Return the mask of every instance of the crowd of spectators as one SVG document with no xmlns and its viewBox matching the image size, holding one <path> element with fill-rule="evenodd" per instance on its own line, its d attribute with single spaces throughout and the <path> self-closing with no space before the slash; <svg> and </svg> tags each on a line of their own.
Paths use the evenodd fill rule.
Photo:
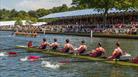
<svg viewBox="0 0 138 77">
<path fill-rule="evenodd" d="M 84 25 L 75 25 L 72 24 L 68 25 L 45 25 L 47 26 L 41 28 L 45 28 L 46 33 L 47 32 L 73 32 L 71 33 L 78 32 L 85 32 L 86 33 L 91 31 L 91 28 L 84 27 L 86 26 Z"/>
<path fill-rule="evenodd" d="M 46 31 L 51 32 L 71 32 L 75 33 L 73 32 L 79 33 L 81 32 L 88 33 L 92 30 L 94 32 L 98 32 L 105 33 L 110 34 L 108 33 L 117 34 L 137 34 L 138 30 L 137 31 L 138 25 L 138 15 L 130 15 L 132 16 L 128 15 L 130 16 L 126 16 L 123 18 L 122 16 L 114 17 L 108 17 L 105 25 L 104 22 L 106 22 L 101 20 L 104 18 L 100 17 L 96 19 L 92 18 L 76 19 L 77 20 L 73 19 L 60 20 L 53 22 L 49 23 L 46 25 L 45 25 L 44 29 L 45 27 Z"/>
<path fill-rule="evenodd" d="M 13 26 L 9 25 L 5 25 L 7 26 L 0 26 L 0 30 L 12 30 L 13 28 Z"/>
<path fill-rule="evenodd" d="M 35 32 L 39 31 L 39 30 L 38 26 L 27 25 L 24 25 L 20 26 L 16 26 L 14 27 L 14 31 L 25 32 L 31 33 L 35 33 Z"/>
<path fill-rule="evenodd" d="M 39 26 L 30 26 L 26 25 L 18 27 L 19 26 L 9 27 L 11 26 L 4 27 L 0 27 L 0 29 L 13 29 L 13 28 L 17 30 L 25 32 L 25 31 L 30 32 L 44 32 L 42 31 L 49 32 L 60 32 L 81 33 L 90 33 L 91 29 L 93 32 L 97 32 L 111 34 L 109 33 L 116 34 L 137 34 L 138 30 L 137 31 L 138 27 L 138 15 L 128 15 L 124 16 L 120 15 L 121 16 L 111 16 L 107 17 L 107 20 L 105 21 L 104 22 L 103 17 L 99 16 L 100 17 L 91 18 L 93 17 L 86 17 L 70 19 L 61 19 L 56 21 L 50 22 L 47 24 L 46 24 Z M 107 24 L 104 24 L 105 23 Z"/>
<path fill-rule="evenodd" d="M 13 31 L 24 32 L 33 33 L 41 31 L 41 26 L 36 26 L 28 25 L 24 25 L 18 26 L 20 25 L 13 26 L 7 25 L 9 26 L 0 26 L 0 30 L 3 31 L 8 31 L 6 30 Z"/>
</svg>

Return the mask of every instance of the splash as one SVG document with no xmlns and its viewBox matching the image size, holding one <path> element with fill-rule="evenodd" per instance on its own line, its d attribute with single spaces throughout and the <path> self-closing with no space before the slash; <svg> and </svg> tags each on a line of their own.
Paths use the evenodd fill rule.
<svg viewBox="0 0 138 77">
<path fill-rule="evenodd" d="M 6 52 L 0 52 L 0 57 L 7 56 L 8 56 Z"/>
<path fill-rule="evenodd" d="M 20 61 L 25 62 L 23 61 L 28 61 L 28 57 L 23 57 L 25 58 L 21 58 Z"/>
<path fill-rule="evenodd" d="M 27 56 L 25 57 L 20 59 L 20 61 L 37 61 L 41 58 L 38 56 Z"/>
<path fill-rule="evenodd" d="M 22 47 L 26 47 L 28 46 L 18 45 L 17 46 Z"/>
<path fill-rule="evenodd" d="M 42 61 L 41 63 L 42 67 L 44 67 L 54 69 L 60 68 L 60 66 L 63 65 L 59 63 L 55 64 L 50 63 L 52 62 L 46 61 Z"/>
</svg>

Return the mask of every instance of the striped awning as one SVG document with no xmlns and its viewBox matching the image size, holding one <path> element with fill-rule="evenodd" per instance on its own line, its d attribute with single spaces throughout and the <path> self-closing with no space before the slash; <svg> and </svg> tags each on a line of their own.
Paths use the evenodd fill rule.
<svg viewBox="0 0 138 77">
<path fill-rule="evenodd" d="M 93 15 L 103 14 L 104 12 L 105 11 L 101 11 L 94 9 L 86 9 L 82 10 L 70 11 L 65 12 L 55 13 L 54 13 L 41 17 L 40 19 L 54 18 L 59 18 L 72 17 L 80 16 Z M 127 11 L 125 10 L 120 10 L 112 9 L 108 11 L 109 15 L 111 13 L 115 13 L 128 12 L 134 12 L 134 11 L 138 12 L 138 10 L 134 9 L 128 9 Z"/>
</svg>

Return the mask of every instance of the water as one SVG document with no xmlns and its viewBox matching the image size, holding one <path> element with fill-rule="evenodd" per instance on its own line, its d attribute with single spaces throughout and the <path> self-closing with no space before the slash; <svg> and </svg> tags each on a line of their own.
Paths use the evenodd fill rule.
<svg viewBox="0 0 138 77">
<path fill-rule="evenodd" d="M 14 49 L 15 45 L 26 45 L 26 42 L 30 40 L 33 40 L 34 45 L 38 45 L 42 38 L 46 37 L 49 43 L 50 41 L 50 44 L 53 40 L 53 38 L 57 38 L 58 40 L 61 44 L 63 47 L 64 41 L 65 39 L 69 38 L 74 46 L 77 47 L 78 47 L 81 40 L 85 40 L 89 50 L 94 49 L 96 46 L 97 42 L 101 42 L 103 46 L 104 47 L 105 47 L 107 54 L 105 55 L 110 55 L 113 50 L 114 50 L 115 46 L 115 41 L 119 40 L 121 44 L 122 49 L 130 53 L 134 56 L 138 56 L 138 40 L 126 39 L 118 39 L 100 38 L 94 38 L 92 39 L 88 37 L 73 36 L 59 35 L 43 35 L 43 34 L 36 38 L 27 38 L 19 36 L 17 37 L 11 36 L 11 32 L 2 32 L 1 30 L 0 35 L 0 49 L 3 49 L 14 48 L 10 50 L 0 51 L 0 52 L 2 56 L 0 56 L 0 77 L 137 77 L 138 75 L 138 68 L 120 66 L 116 66 L 109 64 L 98 62 L 91 62 L 75 63 L 59 64 L 59 61 L 71 60 L 75 60 L 77 59 L 73 59 L 58 57 L 47 57 L 42 61 L 36 61 L 32 62 L 28 61 L 20 61 L 21 58 L 25 58 L 26 56 L 33 55 L 41 56 L 45 54 L 35 53 L 28 53 L 24 50 L 20 49 Z M 1 53 L 6 52 L 7 52 L 11 51 L 21 52 L 18 56 L 14 57 L 9 57 Z"/>
</svg>

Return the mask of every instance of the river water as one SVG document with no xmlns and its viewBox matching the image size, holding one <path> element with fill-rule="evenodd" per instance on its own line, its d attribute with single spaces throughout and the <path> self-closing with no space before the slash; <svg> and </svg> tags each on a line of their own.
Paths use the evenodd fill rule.
<svg viewBox="0 0 138 77">
<path fill-rule="evenodd" d="M 20 61 L 20 59 L 24 59 L 25 57 L 31 55 L 42 56 L 45 54 L 35 53 L 27 53 L 25 50 L 21 49 L 15 49 L 13 48 L 17 45 L 26 45 L 26 41 L 27 42 L 30 40 L 32 40 L 35 46 L 39 45 L 39 42 L 43 39 L 41 38 L 46 38 L 49 43 L 53 42 L 53 38 L 57 38 L 59 43 L 61 43 L 61 46 L 63 46 L 65 38 L 66 39 L 70 39 L 72 44 L 76 47 L 78 47 L 80 43 L 81 40 L 85 40 L 88 47 L 88 50 L 94 49 L 95 48 L 97 43 L 100 42 L 101 42 L 103 46 L 106 50 L 106 55 L 109 56 L 114 49 L 115 47 L 115 42 L 118 41 L 119 41 L 123 50 L 128 52 L 132 54 L 134 56 L 138 56 L 138 40 L 126 39 L 119 39 L 99 38 L 94 38 L 75 36 L 57 35 L 45 34 L 47 35 L 40 34 L 38 37 L 34 38 L 25 37 L 19 36 L 11 36 L 12 32 L 0 31 L 0 50 L 1 48 L 0 54 L 7 52 L 13 51 L 21 53 L 18 56 L 14 57 L 9 57 L 5 55 L 0 55 L 0 77 L 137 77 L 138 75 L 138 68 L 121 66 L 117 66 L 100 62 L 72 62 L 64 64 L 59 64 L 60 61 L 77 60 L 79 59 L 74 59 L 59 57 L 46 57 L 44 60 L 40 61 L 28 62 L 30 61 Z M 8 50 L 1 50 L 3 49 L 10 49 Z"/>
</svg>

